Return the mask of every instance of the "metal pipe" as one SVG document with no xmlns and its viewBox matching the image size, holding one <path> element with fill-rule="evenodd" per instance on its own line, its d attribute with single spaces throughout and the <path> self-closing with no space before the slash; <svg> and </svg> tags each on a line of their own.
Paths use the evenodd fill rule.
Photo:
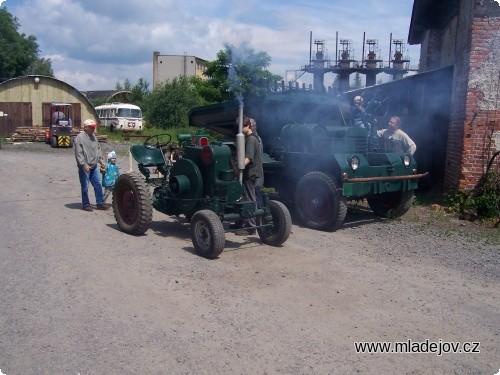
<svg viewBox="0 0 500 375">
<path fill-rule="evenodd" d="M 238 133 L 236 136 L 237 158 L 238 167 L 239 171 L 239 180 L 241 184 L 243 181 L 243 171 L 245 168 L 245 137 L 242 132 L 243 126 L 243 110 L 244 106 L 241 100 L 239 105 L 238 128 Z"/>
<path fill-rule="evenodd" d="M 390 64 L 388 66 L 390 69 L 391 65 L 391 61 L 392 47 L 392 33 L 390 33 L 389 51 L 389 59 L 388 63 Z"/>
<path fill-rule="evenodd" d="M 310 55 L 309 65 L 311 65 L 312 61 L 312 31 L 310 31 L 310 53 L 309 57 Z"/>
<path fill-rule="evenodd" d="M 364 63 L 365 51 L 365 36 L 366 32 L 364 32 L 363 35 L 363 43 L 362 54 L 361 67 L 364 67 Z"/>
<path fill-rule="evenodd" d="M 336 31 L 336 52 L 335 65 L 337 68 L 338 64 L 338 31 Z"/>
<path fill-rule="evenodd" d="M 422 178 L 428 176 L 429 172 L 425 172 L 425 173 L 413 175 L 403 176 L 383 176 L 377 177 L 355 178 L 344 178 L 343 181 L 344 182 L 352 183 L 357 182 L 372 182 L 389 181 L 408 180 L 412 180 Z"/>
</svg>

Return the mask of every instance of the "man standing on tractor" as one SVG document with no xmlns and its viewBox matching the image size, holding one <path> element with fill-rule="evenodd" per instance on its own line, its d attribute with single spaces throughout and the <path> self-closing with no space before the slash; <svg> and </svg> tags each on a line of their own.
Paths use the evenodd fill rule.
<svg viewBox="0 0 500 375">
<path fill-rule="evenodd" d="M 95 207 L 99 210 L 106 210 L 110 208 L 110 205 L 104 203 L 103 191 L 101 186 L 99 168 L 97 168 L 98 163 L 103 167 L 105 166 L 104 161 L 99 143 L 94 134 L 97 124 L 93 119 L 86 119 L 83 125 L 84 131 L 77 135 L 74 141 L 75 156 L 78 168 L 78 173 L 81 187 L 82 201 L 82 209 L 89 212 L 93 211 L 88 196 L 89 181 L 94 188 L 97 206 Z"/>
<path fill-rule="evenodd" d="M 243 133 L 245 136 L 245 158 L 244 160 L 245 168 L 243 172 L 243 192 L 245 200 L 255 202 L 257 208 L 257 202 L 256 188 L 258 189 L 262 188 L 264 175 L 262 161 L 262 142 L 256 131 L 256 124 L 255 119 L 245 116 L 243 118 Z M 240 235 L 254 234 L 256 224 L 254 218 L 250 218 L 243 223 L 237 223 L 232 226 L 232 229 L 238 229 L 244 227 L 250 227 L 250 229 L 236 231 L 235 234 Z"/>
</svg>

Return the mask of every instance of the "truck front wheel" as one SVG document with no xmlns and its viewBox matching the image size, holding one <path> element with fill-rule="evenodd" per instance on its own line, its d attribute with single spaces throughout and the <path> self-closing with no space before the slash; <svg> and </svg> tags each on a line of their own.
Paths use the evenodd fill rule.
<svg viewBox="0 0 500 375">
<path fill-rule="evenodd" d="M 215 212 L 208 210 L 200 210 L 193 215 L 191 221 L 191 232 L 193 244 L 198 255 L 207 258 L 216 258 L 224 250 L 225 240 L 224 228 L 221 221 Z"/>
<path fill-rule="evenodd" d="M 116 182 L 113 191 L 113 197 L 112 204 L 115 218 L 120 229 L 128 234 L 139 235 L 146 232 L 152 219 L 152 209 L 151 198 L 149 194 L 148 186 L 140 175 L 136 173 L 126 173 L 121 175 Z"/>
<path fill-rule="evenodd" d="M 304 225 L 310 228 L 318 230 L 331 231 L 338 229 L 342 224 L 345 218 L 347 212 L 347 208 L 344 197 L 338 191 L 335 181 L 327 174 L 315 171 L 305 174 L 299 181 L 296 187 L 294 198 L 295 208 L 300 218 Z"/>
<path fill-rule="evenodd" d="M 389 192 L 366 198 L 370 207 L 376 215 L 386 218 L 393 218 L 403 216 L 411 207 L 414 196 L 414 191 L 405 191 Z"/>
</svg>

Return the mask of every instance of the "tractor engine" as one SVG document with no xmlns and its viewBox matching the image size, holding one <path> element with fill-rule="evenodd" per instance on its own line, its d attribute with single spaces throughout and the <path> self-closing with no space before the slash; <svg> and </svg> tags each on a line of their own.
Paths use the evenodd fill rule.
<svg viewBox="0 0 500 375">
<path fill-rule="evenodd" d="M 168 178 L 164 180 L 161 186 L 156 188 L 153 195 L 153 206 L 159 211 L 169 215 L 178 215 L 183 213 L 189 216 L 206 204 L 210 204 L 208 199 L 204 205 L 202 197 L 217 197 L 217 201 L 221 204 L 237 201 L 242 196 L 242 188 L 240 183 L 233 178 L 233 169 L 231 163 L 231 149 L 225 145 L 211 145 L 205 144 L 204 146 L 192 145 L 183 148 L 183 158 L 175 162 L 169 171 Z"/>
</svg>

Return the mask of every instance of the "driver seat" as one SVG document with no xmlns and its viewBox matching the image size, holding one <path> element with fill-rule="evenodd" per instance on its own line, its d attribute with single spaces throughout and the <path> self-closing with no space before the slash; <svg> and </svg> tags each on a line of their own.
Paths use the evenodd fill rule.
<svg viewBox="0 0 500 375">
<path fill-rule="evenodd" d="M 149 177 L 149 172 L 146 167 L 156 167 L 159 172 L 166 176 L 167 176 L 169 172 L 169 168 L 166 163 L 161 149 L 155 148 L 148 148 L 142 144 L 138 144 L 130 147 L 130 151 L 135 160 L 137 161 L 139 166 L 139 170 L 145 174 L 148 179 Z"/>
<path fill-rule="evenodd" d="M 165 160 L 162 153 L 160 149 L 156 148 L 148 148 L 141 144 L 131 145 L 130 150 L 132 155 L 137 162 L 147 167 L 152 166 L 157 166 L 163 164 L 165 164 Z"/>
</svg>

